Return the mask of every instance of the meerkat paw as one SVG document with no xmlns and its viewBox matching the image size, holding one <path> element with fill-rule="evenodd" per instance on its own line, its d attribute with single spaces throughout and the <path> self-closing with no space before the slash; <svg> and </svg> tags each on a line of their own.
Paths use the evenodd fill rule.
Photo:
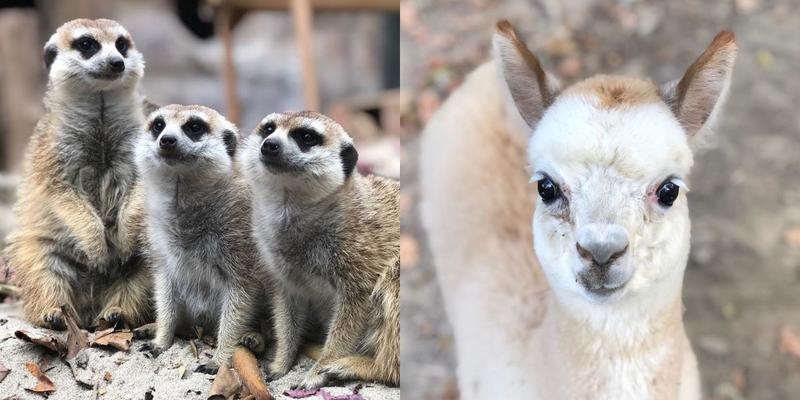
<svg viewBox="0 0 800 400">
<path fill-rule="evenodd" d="M 279 379 L 287 374 L 291 368 L 289 363 L 279 360 L 275 360 L 268 365 L 267 381 L 271 381 Z"/>
<path fill-rule="evenodd" d="M 150 339 L 154 338 L 156 335 L 156 323 L 149 323 L 136 328 L 132 331 L 133 335 L 133 338 L 137 340 Z"/>
<path fill-rule="evenodd" d="M 66 325 L 64 316 L 60 308 L 52 308 L 45 313 L 41 318 L 41 326 L 48 329 L 57 330 L 66 330 Z"/>
<path fill-rule="evenodd" d="M 262 354 L 265 349 L 265 342 L 263 337 L 260 333 L 256 332 L 249 332 L 244 334 L 240 340 L 239 339 L 239 344 L 247 348 L 255 354 Z"/>
<path fill-rule="evenodd" d="M 157 358 L 166 348 L 158 345 L 154 341 L 150 341 L 141 345 L 138 350 L 145 353 L 146 358 Z"/>
<path fill-rule="evenodd" d="M 98 320 L 104 320 L 111 326 L 124 325 L 126 321 L 123 310 L 120 307 L 114 306 L 109 307 L 98 316 Z"/>
<path fill-rule="evenodd" d="M 329 380 L 329 378 L 327 374 L 323 372 L 318 368 L 312 368 L 305 376 L 301 382 L 297 385 L 293 387 L 293 389 L 312 390 L 320 388 L 326 385 Z"/>
<path fill-rule="evenodd" d="M 217 373 L 219 369 L 219 366 L 217 362 L 213 360 L 209 360 L 208 362 L 199 365 L 195 368 L 195 372 L 198 372 L 206 374 L 213 375 Z"/>
</svg>

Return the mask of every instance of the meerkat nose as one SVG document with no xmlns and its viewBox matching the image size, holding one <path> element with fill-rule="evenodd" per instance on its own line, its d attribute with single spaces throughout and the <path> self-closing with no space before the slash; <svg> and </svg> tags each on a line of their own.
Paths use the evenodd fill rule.
<svg viewBox="0 0 800 400">
<path fill-rule="evenodd" d="M 274 155 L 280 152 L 281 146 L 279 142 L 275 140 L 269 139 L 264 141 L 261 148 L 261 153 L 266 156 Z"/>
<path fill-rule="evenodd" d="M 168 150 L 174 149 L 177 143 L 177 139 L 175 136 L 169 135 L 164 135 L 160 138 L 159 142 L 159 146 L 161 149 Z"/>
<path fill-rule="evenodd" d="M 123 72 L 125 69 L 125 64 L 123 60 L 119 59 L 116 59 L 109 62 L 112 71 L 117 72 Z"/>
</svg>

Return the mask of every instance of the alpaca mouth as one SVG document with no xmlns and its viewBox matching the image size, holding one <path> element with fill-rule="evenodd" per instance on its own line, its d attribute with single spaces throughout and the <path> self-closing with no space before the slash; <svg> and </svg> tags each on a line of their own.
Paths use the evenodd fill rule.
<svg viewBox="0 0 800 400">
<path fill-rule="evenodd" d="M 620 297 L 629 280 L 626 280 L 622 282 L 609 282 L 605 277 L 601 278 L 591 273 L 587 274 L 581 273 L 577 279 L 579 283 L 584 289 L 589 296 L 591 300 L 602 302 L 605 302 Z"/>
</svg>

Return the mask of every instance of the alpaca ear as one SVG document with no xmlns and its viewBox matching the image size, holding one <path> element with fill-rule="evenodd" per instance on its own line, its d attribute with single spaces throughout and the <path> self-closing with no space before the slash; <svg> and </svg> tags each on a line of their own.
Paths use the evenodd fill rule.
<svg viewBox="0 0 800 400">
<path fill-rule="evenodd" d="M 497 23 L 493 41 L 493 57 L 506 83 L 512 98 L 520 114 L 529 127 L 534 128 L 546 109 L 554 100 L 558 91 L 559 82 L 553 76 L 544 71 L 538 59 L 518 37 L 513 26 L 506 20 Z"/>
<path fill-rule="evenodd" d="M 702 137 L 701 132 L 711 128 L 719 111 L 724 103 L 730 83 L 737 51 L 737 47 L 734 34 L 728 30 L 718 33 L 709 46 L 687 70 L 680 80 L 664 85 L 661 90 L 662 96 L 674 113 L 690 138 Z"/>
</svg>

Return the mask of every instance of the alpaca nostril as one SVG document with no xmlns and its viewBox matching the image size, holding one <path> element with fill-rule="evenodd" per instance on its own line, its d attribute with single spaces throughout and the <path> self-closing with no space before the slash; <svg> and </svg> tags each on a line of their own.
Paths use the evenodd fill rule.
<svg viewBox="0 0 800 400">
<path fill-rule="evenodd" d="M 621 257 L 627 252 L 628 246 L 628 241 L 591 241 L 582 244 L 576 242 L 576 248 L 578 253 L 581 258 L 598 266 L 607 266 Z"/>
</svg>

